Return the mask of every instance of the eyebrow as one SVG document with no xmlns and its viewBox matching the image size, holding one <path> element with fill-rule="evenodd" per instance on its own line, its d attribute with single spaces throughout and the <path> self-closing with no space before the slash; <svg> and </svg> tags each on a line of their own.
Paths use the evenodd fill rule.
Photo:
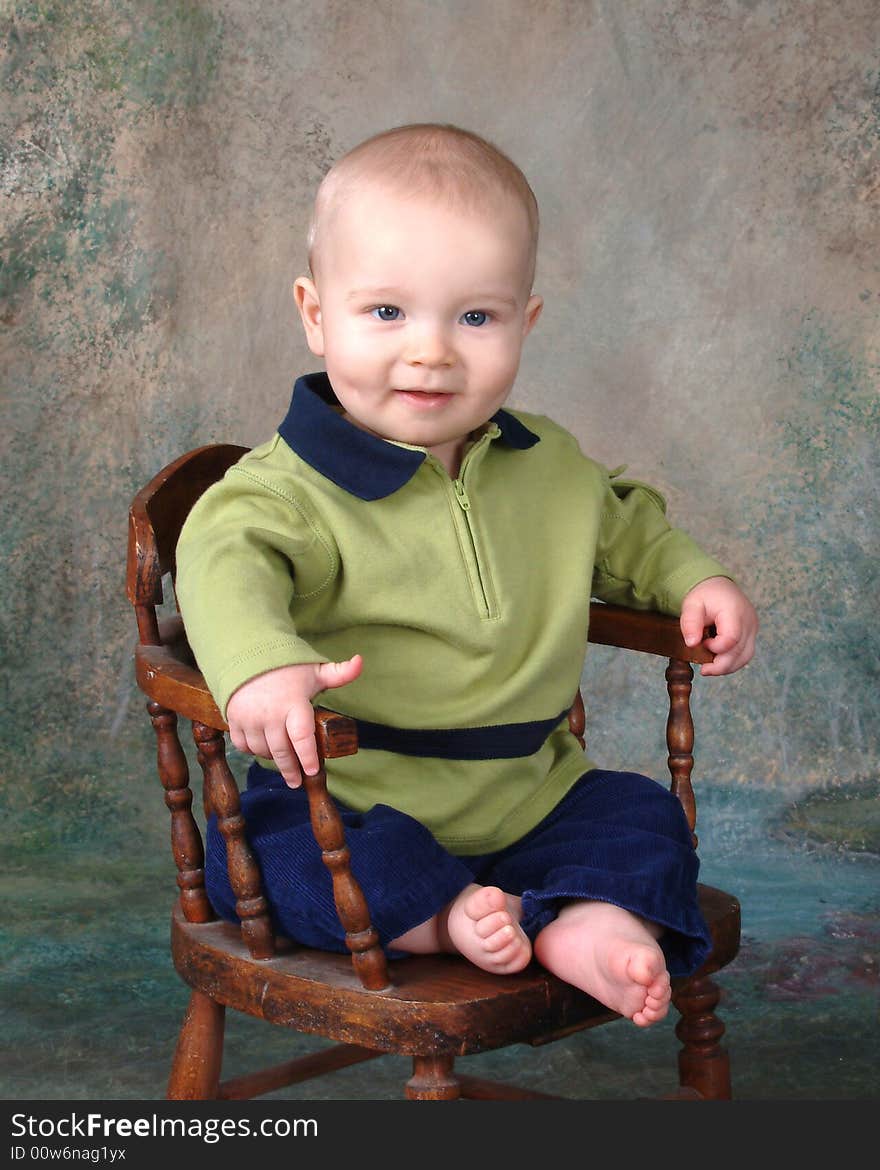
<svg viewBox="0 0 880 1170">
<path fill-rule="evenodd" d="M 384 298 L 392 299 L 397 298 L 399 299 L 401 290 L 388 287 L 378 287 L 376 288 L 367 288 L 355 289 L 346 294 L 345 300 L 348 302 L 352 301 L 369 300 L 381 300 Z"/>
<path fill-rule="evenodd" d="M 345 297 L 346 302 L 361 301 L 372 301 L 381 302 L 385 300 L 392 302 L 406 298 L 404 290 L 387 287 L 354 289 L 347 293 Z M 468 298 L 469 303 L 479 305 L 487 302 L 504 305 L 516 309 L 518 301 L 514 298 L 494 293 L 481 293 Z"/>
</svg>

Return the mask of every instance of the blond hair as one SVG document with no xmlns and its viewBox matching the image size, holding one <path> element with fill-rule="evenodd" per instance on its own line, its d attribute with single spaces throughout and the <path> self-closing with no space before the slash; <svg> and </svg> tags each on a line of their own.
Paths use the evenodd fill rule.
<svg viewBox="0 0 880 1170">
<path fill-rule="evenodd" d="M 449 124 L 414 123 L 396 127 L 373 136 L 355 147 L 336 162 L 326 174 L 317 191 L 308 238 L 309 265 L 313 274 L 321 235 L 334 210 L 361 185 L 371 182 L 378 182 L 408 196 L 427 196 L 457 206 L 490 208 L 499 195 L 517 199 L 526 213 L 529 236 L 529 286 L 534 275 L 539 223 L 538 206 L 534 193 L 520 168 L 496 146 L 474 133 Z"/>
</svg>

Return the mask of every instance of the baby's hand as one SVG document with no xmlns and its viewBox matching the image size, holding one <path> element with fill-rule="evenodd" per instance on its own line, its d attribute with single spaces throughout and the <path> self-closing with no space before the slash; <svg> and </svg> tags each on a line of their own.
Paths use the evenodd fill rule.
<svg viewBox="0 0 880 1170">
<path fill-rule="evenodd" d="M 301 767 L 307 776 L 317 774 L 319 767 L 315 730 L 315 715 L 310 700 L 323 690 L 344 686 L 358 677 L 363 666 L 360 654 L 339 663 L 290 665 L 269 671 L 250 680 L 237 689 L 228 702 L 226 716 L 232 742 L 238 750 L 274 760 L 289 787 L 297 787 L 302 783 Z"/>
<path fill-rule="evenodd" d="M 685 644 L 690 647 L 701 643 L 716 656 L 714 661 L 701 667 L 701 675 L 722 675 L 732 673 L 745 666 L 752 659 L 758 627 L 758 617 L 752 604 L 742 591 L 726 577 L 712 577 L 701 582 L 688 592 L 682 604 L 680 625 Z M 704 637 L 705 627 L 715 626 L 715 635 Z"/>
</svg>

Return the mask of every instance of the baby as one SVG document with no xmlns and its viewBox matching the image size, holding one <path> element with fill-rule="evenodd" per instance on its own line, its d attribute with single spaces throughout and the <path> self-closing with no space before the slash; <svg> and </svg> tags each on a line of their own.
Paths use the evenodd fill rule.
<svg viewBox="0 0 880 1170">
<path fill-rule="evenodd" d="M 255 755 L 241 803 L 276 927 L 306 945 L 345 951 L 329 879 L 311 835 L 301 775 L 318 771 L 312 701 L 356 719 L 358 755 L 328 762 L 328 784 L 345 823 L 352 864 L 387 954 L 457 952 L 488 972 L 515 973 L 532 959 L 642 1027 L 666 1016 L 671 978 L 698 968 L 711 944 L 695 898 L 698 864 L 682 809 L 665 787 L 650 778 L 595 768 L 568 729 L 567 712 L 580 682 L 591 598 L 678 614 L 687 645 L 703 642 L 716 658 L 702 673 L 720 676 L 745 666 L 753 652 L 758 620 L 751 604 L 722 566 L 666 520 L 662 496 L 636 481 L 620 479 L 581 453 L 573 437 L 547 418 L 506 409 L 525 341 L 541 315 L 542 299 L 532 291 L 539 225 L 535 197 L 516 164 L 480 136 L 448 125 L 401 126 L 370 139 L 336 162 L 318 189 L 310 238 L 310 272 L 293 287 L 309 347 L 326 369 L 297 379 L 289 411 L 271 440 L 246 455 L 193 509 L 179 542 L 177 590 L 191 645 L 239 750 Z M 211 823 L 206 862 L 208 893 L 221 916 L 236 919 L 221 837 Z"/>
</svg>

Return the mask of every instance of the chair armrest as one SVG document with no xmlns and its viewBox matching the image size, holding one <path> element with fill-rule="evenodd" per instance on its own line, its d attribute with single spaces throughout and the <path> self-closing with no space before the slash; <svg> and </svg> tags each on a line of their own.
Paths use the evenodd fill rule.
<svg viewBox="0 0 880 1170">
<path fill-rule="evenodd" d="M 221 731 L 229 730 L 206 685 L 200 671 L 186 661 L 179 647 L 172 644 L 150 645 L 138 644 L 135 653 L 135 672 L 138 685 L 152 700 L 190 720 Z"/>
<path fill-rule="evenodd" d="M 652 611 L 641 611 L 594 601 L 590 606 L 589 642 L 658 655 L 666 658 L 698 664 L 713 662 L 715 656 L 701 644 L 691 647 L 686 646 L 682 637 L 678 618 Z"/>
<path fill-rule="evenodd" d="M 225 732 L 228 727 L 210 692 L 189 648 L 181 618 L 176 615 L 159 623 L 160 645 L 138 643 L 135 653 L 135 670 L 138 686 L 150 699 L 192 721 Z M 351 718 L 316 707 L 315 714 L 318 751 L 324 760 L 354 755 L 358 751 L 356 725 Z"/>
</svg>

